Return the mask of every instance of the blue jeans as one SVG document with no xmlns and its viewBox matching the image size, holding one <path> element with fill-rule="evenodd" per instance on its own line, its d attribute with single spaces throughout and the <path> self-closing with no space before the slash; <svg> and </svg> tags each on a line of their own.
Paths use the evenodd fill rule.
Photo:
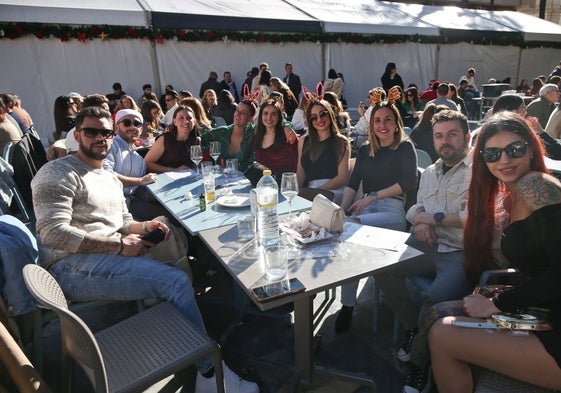
<svg viewBox="0 0 561 393">
<path fill-rule="evenodd" d="M 376 200 L 371 204 L 365 207 L 362 212 L 357 218 L 360 220 L 361 224 L 395 230 L 402 231 L 406 230 L 406 221 L 405 217 L 404 204 L 402 200 L 397 198 L 383 198 L 385 199 Z M 341 303 L 345 306 L 354 307 L 356 304 L 356 295 L 358 288 L 359 281 L 355 281 L 341 286 Z"/>
<path fill-rule="evenodd" d="M 95 253 L 93 254 L 75 254 L 64 258 L 51 265 L 49 271 L 56 279 L 67 298 L 74 301 L 112 300 L 125 301 L 138 300 L 148 298 L 158 298 L 170 302 L 192 323 L 201 331 L 205 332 L 204 323 L 196 302 L 191 282 L 187 274 L 178 269 L 145 257 L 129 257 L 107 253 Z M 212 369 L 212 357 L 201 360 L 195 364 L 202 374 Z"/>
<path fill-rule="evenodd" d="M 412 344 L 411 352 L 411 362 L 420 367 L 425 366 L 429 359 L 427 331 L 424 325 L 425 312 L 431 305 L 450 300 L 458 300 L 471 293 L 473 288 L 466 277 L 464 269 L 464 254 L 462 250 L 450 252 L 439 252 L 434 248 L 430 248 L 425 244 L 418 241 L 412 235 L 406 243 L 411 246 L 426 253 L 414 261 L 396 265 L 393 269 L 375 276 L 384 296 L 384 300 L 406 329 L 410 330 L 418 327 L 419 331 Z M 421 299 L 413 299 L 406 283 L 407 278 L 416 276 L 427 277 L 433 280 L 430 284 L 421 294 Z"/>
</svg>

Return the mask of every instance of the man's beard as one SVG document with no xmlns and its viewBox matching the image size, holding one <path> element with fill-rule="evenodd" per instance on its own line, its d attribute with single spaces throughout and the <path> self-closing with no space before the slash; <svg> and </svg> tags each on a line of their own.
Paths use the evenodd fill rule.
<svg viewBox="0 0 561 393">
<path fill-rule="evenodd" d="M 92 143 L 89 148 L 85 145 L 81 143 L 79 144 L 80 150 L 86 157 L 97 160 L 102 160 L 106 158 L 108 154 L 107 142 L 98 142 L 96 143 Z M 91 148 L 92 146 L 96 146 L 97 145 L 103 145 L 105 146 L 105 150 L 99 153 L 94 152 Z"/>
<path fill-rule="evenodd" d="M 438 155 L 446 162 L 457 162 L 464 158 L 465 157 L 468 147 L 467 145 L 463 146 L 460 148 L 454 148 L 453 146 L 449 145 L 442 145 L 441 150 L 447 147 L 451 150 L 452 150 L 452 153 L 447 155 L 441 154 L 439 150 Z"/>
</svg>

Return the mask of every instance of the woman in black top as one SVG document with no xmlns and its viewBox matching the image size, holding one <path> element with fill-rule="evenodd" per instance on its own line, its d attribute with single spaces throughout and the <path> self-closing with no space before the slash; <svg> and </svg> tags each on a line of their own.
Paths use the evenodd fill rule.
<svg viewBox="0 0 561 393">
<path fill-rule="evenodd" d="M 411 139 L 414 143 L 416 148 L 426 151 L 430 156 L 434 163 L 439 157 L 434 147 L 432 126 L 431 122 L 433 117 L 436 112 L 437 106 L 431 103 L 426 105 L 418 123 L 414 128 L 410 136 Z M 450 109 L 447 106 L 446 109 Z"/>
<path fill-rule="evenodd" d="M 297 176 L 300 189 L 299 195 L 312 201 L 319 192 L 337 203 L 341 202 L 343 190 L 348 181 L 350 152 L 350 144 L 347 138 L 340 134 L 334 112 L 331 105 L 327 101 L 315 99 L 309 104 L 306 111 L 306 116 L 308 123 L 308 135 L 300 139 L 298 149 L 298 159 Z"/>
<path fill-rule="evenodd" d="M 492 116 L 482 128 L 474 151 L 472 173 L 468 197 L 468 216 L 464 231 L 464 245 L 467 275 L 475 284 L 483 270 L 488 268 L 495 252 L 501 251 L 512 266 L 528 277 L 526 281 L 489 299 L 479 294 L 469 295 L 463 299 L 463 310 L 467 317 L 445 317 L 434 324 L 429 333 L 432 367 L 439 392 L 473 392 L 473 385 L 470 364 L 475 364 L 544 388 L 561 390 L 561 248 L 558 243 L 561 238 L 561 183 L 548 174 L 543 158 L 543 148 L 540 141 L 521 116 L 507 111 Z M 532 332 L 522 335 L 503 330 L 472 329 L 452 325 L 454 319 L 481 320 L 503 312 L 520 314 L 529 306 L 550 308 L 553 330 Z M 492 250 L 495 242 L 500 242 L 500 250 Z"/>
<path fill-rule="evenodd" d="M 396 63 L 391 62 L 386 65 L 385 73 L 381 77 L 381 82 L 384 89 L 387 93 L 393 86 L 400 86 L 403 92 L 404 86 L 403 81 L 401 77 L 397 72 Z"/>
<path fill-rule="evenodd" d="M 358 153 L 355 166 L 348 185 L 345 189 L 341 207 L 354 215 L 363 224 L 398 230 L 405 230 L 406 224 L 404 205 L 404 193 L 415 188 L 417 184 L 417 163 L 415 149 L 412 143 L 406 139 L 403 129 L 403 124 L 397 108 L 393 103 L 386 102 L 378 105 L 372 111 L 370 123 L 369 143 L 362 145 Z M 363 195 L 356 199 L 356 193 L 362 183 Z"/>
</svg>

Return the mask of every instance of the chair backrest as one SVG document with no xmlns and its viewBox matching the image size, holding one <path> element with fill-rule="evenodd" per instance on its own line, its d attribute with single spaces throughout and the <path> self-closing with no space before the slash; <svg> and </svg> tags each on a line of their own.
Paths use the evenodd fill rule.
<svg viewBox="0 0 561 393">
<path fill-rule="evenodd" d="M 62 346 L 64 354 L 73 358 L 84 371 L 95 388 L 96 393 L 103 393 L 108 392 L 107 376 L 100 349 L 93 334 L 86 324 L 75 314 L 68 309 L 66 299 L 60 287 L 52 275 L 38 265 L 28 264 L 23 269 L 23 275 L 26 286 L 39 303 L 52 310 L 59 316 L 61 323 Z"/>
<path fill-rule="evenodd" d="M 14 180 L 27 206 L 32 210 L 32 193 L 30 184 L 32 179 L 38 171 L 47 161 L 45 151 L 40 141 L 32 135 L 27 132 L 19 142 L 15 143 L 10 150 L 8 161 L 14 168 Z"/>
<path fill-rule="evenodd" d="M 217 116 L 213 116 L 213 119 L 216 127 L 222 126 L 226 126 L 227 124 L 224 118 Z"/>
<path fill-rule="evenodd" d="M 425 169 L 429 166 L 433 164 L 432 160 L 429 154 L 425 151 L 420 149 L 416 149 L 417 157 L 417 166 L 423 169 Z"/>
<path fill-rule="evenodd" d="M 13 142 L 9 141 L 4 145 L 4 146 L 2 154 L 2 158 L 7 162 L 9 161 L 9 157 L 11 148 L 13 146 Z"/>
</svg>

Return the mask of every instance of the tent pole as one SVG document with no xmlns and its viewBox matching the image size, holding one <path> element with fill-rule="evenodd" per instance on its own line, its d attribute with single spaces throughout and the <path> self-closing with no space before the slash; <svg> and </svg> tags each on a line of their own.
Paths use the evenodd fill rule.
<svg viewBox="0 0 561 393">
<path fill-rule="evenodd" d="M 519 47 L 519 53 L 517 65 L 516 74 L 516 78 L 514 81 L 514 86 L 518 86 L 518 82 L 520 81 L 520 73 L 521 61 L 523 49 L 522 47 Z"/>
<path fill-rule="evenodd" d="M 160 78 L 159 66 L 156 47 L 156 43 L 153 39 L 150 43 L 150 56 L 152 67 L 153 80 L 154 80 L 153 86 L 155 91 L 163 92 L 162 85 Z M 138 5 L 142 8 L 144 13 L 146 24 L 151 30 L 153 28 L 152 21 L 152 12 L 148 4 L 143 0 L 137 0 Z"/>
<path fill-rule="evenodd" d="M 327 62 L 326 53 L 326 45 L 322 43 L 321 47 L 322 67 L 321 71 L 322 79 L 320 80 L 325 81 L 326 77 L 326 66 Z"/>
<path fill-rule="evenodd" d="M 436 47 L 435 60 L 435 72 L 433 76 L 434 81 L 435 80 L 439 80 L 438 76 L 439 74 L 439 59 L 441 47 L 440 43 L 438 43 Z"/>
<path fill-rule="evenodd" d="M 160 76 L 158 59 L 156 47 L 156 43 L 157 42 L 153 41 L 150 44 L 150 55 L 152 66 L 153 77 L 154 79 L 155 91 L 163 92 Z"/>
</svg>

